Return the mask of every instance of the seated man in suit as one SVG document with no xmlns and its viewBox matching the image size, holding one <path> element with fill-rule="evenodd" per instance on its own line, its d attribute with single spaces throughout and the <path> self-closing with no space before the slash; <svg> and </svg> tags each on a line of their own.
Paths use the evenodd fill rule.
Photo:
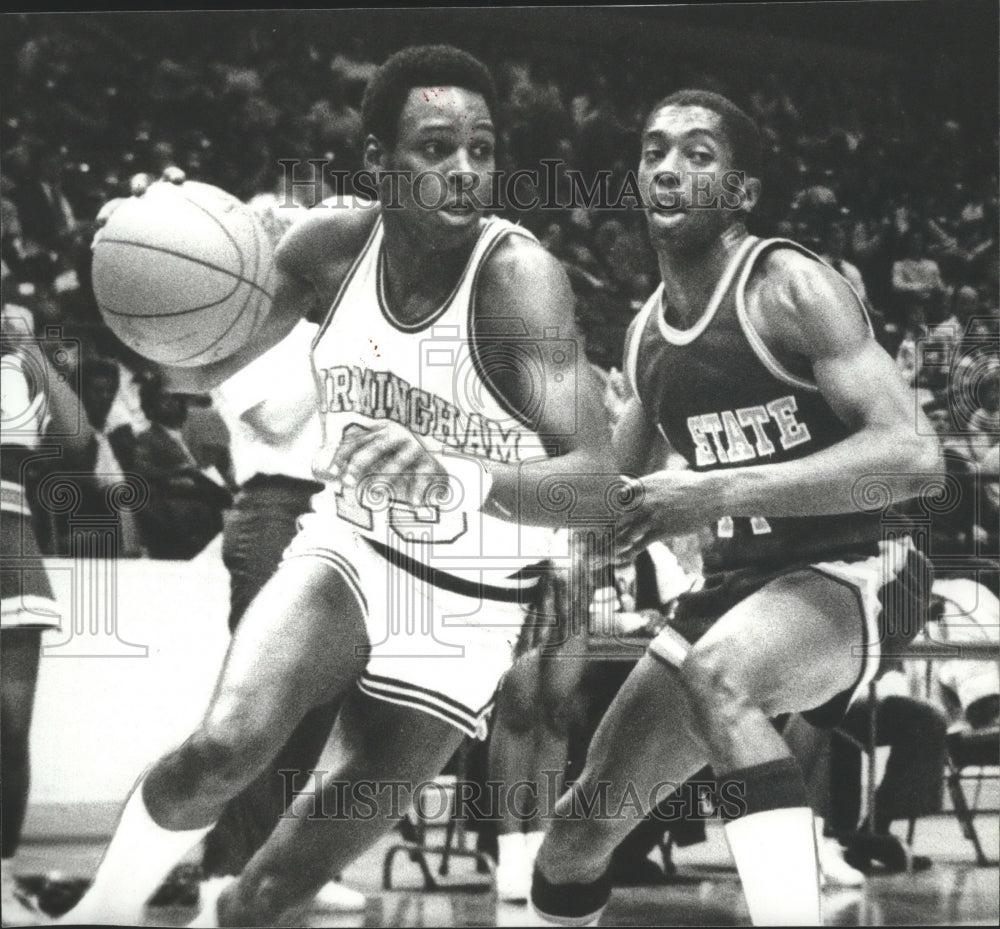
<svg viewBox="0 0 1000 929">
<path fill-rule="evenodd" d="M 166 391 L 158 377 L 152 375 L 140 388 L 141 408 L 152 425 L 136 437 L 135 470 L 149 483 L 150 503 L 138 514 L 145 545 L 153 558 L 188 559 L 198 553 L 222 530 L 222 510 L 231 505 L 231 495 L 220 479 L 211 477 L 212 472 L 198 461 L 185 442 L 181 430 L 187 415 L 187 397 Z"/>
</svg>

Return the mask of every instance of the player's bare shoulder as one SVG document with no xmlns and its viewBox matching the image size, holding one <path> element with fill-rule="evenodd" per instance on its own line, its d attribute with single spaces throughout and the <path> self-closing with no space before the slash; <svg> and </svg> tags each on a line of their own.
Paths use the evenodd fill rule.
<svg viewBox="0 0 1000 929">
<path fill-rule="evenodd" d="M 284 234 L 277 246 L 275 260 L 279 271 L 310 282 L 322 295 L 338 287 L 370 235 L 380 213 L 380 205 L 367 201 L 343 198 L 323 202 L 310 210 Z"/>
<path fill-rule="evenodd" d="M 823 262 L 796 249 L 777 247 L 765 253 L 749 278 L 744 294 L 745 307 L 750 323 L 770 346 L 810 357 L 829 354 L 845 343 L 869 337 L 870 332 L 864 309 L 850 284 L 835 270 Z"/>
<path fill-rule="evenodd" d="M 516 316 L 547 325 L 567 312 L 572 322 L 573 296 L 567 276 L 562 264 L 532 237 L 515 233 L 503 237 L 492 250 L 480 270 L 476 292 L 477 316 Z"/>
</svg>

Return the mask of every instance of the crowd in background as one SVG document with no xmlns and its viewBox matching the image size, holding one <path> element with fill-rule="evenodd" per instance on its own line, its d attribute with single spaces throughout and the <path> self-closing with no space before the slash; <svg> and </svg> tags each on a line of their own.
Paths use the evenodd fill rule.
<svg viewBox="0 0 1000 929">
<path fill-rule="evenodd" d="M 173 165 L 248 200 L 283 203 L 281 159 L 325 159 L 334 170 L 361 168 L 361 95 L 388 41 L 341 34 L 310 38 L 257 24 L 234 29 L 207 54 L 198 41 L 181 42 L 161 16 L 143 34 L 78 20 L 45 30 L 21 21 L 6 77 L 12 102 L 4 114 L 2 192 L 4 303 L 24 306 L 45 349 L 79 391 L 84 411 L 100 442 L 81 469 L 135 471 L 149 477 L 161 495 L 140 518 L 135 551 L 163 557 L 189 557 L 213 536 L 233 484 L 218 420 L 204 398 L 165 395 L 149 367 L 102 325 L 89 282 L 89 246 L 101 204 L 127 193 L 131 176 Z M 728 94 L 759 122 L 765 145 L 762 204 L 749 223 L 754 234 L 793 238 L 818 252 L 853 282 L 869 307 L 877 336 L 895 358 L 949 450 L 951 471 L 968 484 L 992 461 L 1000 425 L 997 391 L 997 134 L 993 112 L 974 120 L 967 96 L 931 61 L 919 82 L 890 70 L 873 82 L 850 77 L 748 69 L 707 73 L 681 56 L 669 64 L 598 53 L 584 60 L 550 48 L 544 56 L 527 45 L 524 55 L 486 53 L 500 87 L 501 168 L 538 167 L 542 159 L 557 158 L 586 178 L 610 170 L 612 196 L 637 163 L 642 120 L 658 97 L 681 86 L 698 86 Z M 505 212 L 532 230 L 564 263 L 578 299 L 578 317 L 591 361 L 606 369 L 619 366 L 625 329 L 657 282 L 641 210 L 579 207 Z M 990 507 L 955 514 L 948 544 L 953 551 L 996 550 L 996 474 L 975 496 Z M 54 525 L 43 530 L 43 544 L 53 554 L 68 554 L 66 533 Z M 198 531 L 170 532 L 178 514 Z M 162 26 L 168 33 L 158 45 L 147 32 Z"/>
<path fill-rule="evenodd" d="M 308 184 L 290 191 L 281 162 L 298 161 L 297 177 L 309 176 L 308 158 L 349 175 L 362 167 L 361 96 L 378 63 L 399 46 L 438 37 L 372 28 L 317 33 L 306 19 L 206 19 L 204 32 L 191 17 L 9 19 L 0 61 L 6 103 L 0 139 L 0 204 L 4 351 L 33 333 L 42 352 L 25 370 L 37 390 L 59 383 L 60 421 L 72 435 L 45 435 L 60 451 L 32 463 L 24 475 L 44 555 L 192 559 L 218 535 L 237 488 L 225 426 L 208 397 L 168 393 L 153 366 L 122 344 L 102 322 L 90 282 L 90 245 L 102 205 L 127 194 L 137 173 L 155 177 L 171 165 L 252 203 L 276 241 L 292 215 L 291 194 L 311 207 Z M 995 588 L 1000 516 L 1000 358 L 998 354 L 998 138 L 995 109 L 979 106 L 957 70 L 940 58 L 885 69 L 875 76 L 845 69 L 760 67 L 743 63 L 707 68 L 696 52 L 649 56 L 528 39 L 516 52 L 484 35 L 446 37 L 485 59 L 499 83 L 499 168 L 539 170 L 538 189 L 521 189 L 522 198 L 568 204 L 556 209 L 498 207 L 507 218 L 523 224 L 564 264 L 577 299 L 577 315 L 590 361 L 610 374 L 607 406 L 614 408 L 626 329 L 659 280 L 640 209 L 574 204 L 565 172 L 551 190 L 543 161 L 557 159 L 587 182 L 608 171 L 608 199 L 614 203 L 638 160 L 642 122 L 657 100 L 680 87 L 701 87 L 728 95 L 759 123 L 764 145 L 762 202 L 747 223 L 752 234 L 793 239 L 815 251 L 848 279 L 868 309 L 876 336 L 896 362 L 946 449 L 949 489 L 916 517 L 933 515 L 931 553 L 947 586 L 937 590 L 937 636 L 948 638 L 943 603 L 965 620 L 983 603 L 972 577 Z M 630 568 L 609 575 L 604 590 L 616 616 L 645 620 L 644 635 L 664 622 L 670 574 L 689 584 L 700 562 L 692 542 L 690 551 L 652 547 Z M 938 810 L 946 726 L 939 711 L 921 704 L 894 751 L 896 780 L 915 782 L 916 760 L 923 759 L 928 789 L 914 815 Z M 987 694 L 968 692 L 969 663 L 940 673 L 951 716 L 975 726 L 996 721 L 995 666 L 986 666 Z M 584 682 L 588 720 L 574 731 L 570 765 L 582 762 L 590 736 L 629 668 L 594 666 Z M 615 878 L 640 883 L 650 847 L 663 839 L 663 825 L 648 819 L 615 854 Z M 859 816 L 860 755 L 856 751 L 826 779 L 851 795 L 836 827 L 852 832 Z M 889 776 L 879 791 L 877 833 L 887 832 L 893 816 L 884 798 L 907 793 Z M 128 475 L 139 476 L 143 505 L 114 509 Z M 110 521 L 118 525 L 117 549 L 94 547 L 92 528 Z M 673 825 L 673 841 L 683 846 L 705 835 L 700 821 Z M 75 488 L 68 508 L 51 479 L 67 475 Z M 886 664 L 881 682 L 894 686 L 900 671 Z M 77 427 L 64 399 L 78 397 Z M 904 700 L 884 686 L 877 699 Z M 871 729 L 859 703 L 859 732 Z"/>
</svg>

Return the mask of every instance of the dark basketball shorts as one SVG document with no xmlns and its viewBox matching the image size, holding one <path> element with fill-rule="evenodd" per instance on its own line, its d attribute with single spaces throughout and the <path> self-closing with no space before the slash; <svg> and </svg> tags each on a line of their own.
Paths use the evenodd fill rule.
<svg viewBox="0 0 1000 929">
<path fill-rule="evenodd" d="M 31 628 L 36 629 L 59 628 L 61 624 L 61 611 L 54 597 L 50 581 L 44 566 L 27 505 L 20 486 L 3 481 L 3 505 L 0 511 L 0 546 L 3 552 L 3 563 L 0 569 L 0 598 L 2 602 L 0 613 L 0 628 Z"/>
<path fill-rule="evenodd" d="M 926 621 L 933 573 L 929 560 L 915 548 L 910 538 L 905 536 L 874 545 L 866 551 L 845 554 L 841 559 L 821 562 L 785 564 L 779 567 L 754 566 L 708 575 L 702 589 L 681 595 L 669 624 L 651 642 L 649 649 L 654 656 L 675 667 L 680 665 L 689 647 L 700 639 L 718 620 L 736 605 L 778 579 L 799 573 L 805 578 L 816 572 L 852 590 L 857 598 L 862 667 L 854 685 L 819 707 L 803 707 L 805 718 L 816 726 L 835 726 L 856 697 L 864 693 L 877 671 L 882 658 L 907 645 L 920 633 Z"/>
</svg>

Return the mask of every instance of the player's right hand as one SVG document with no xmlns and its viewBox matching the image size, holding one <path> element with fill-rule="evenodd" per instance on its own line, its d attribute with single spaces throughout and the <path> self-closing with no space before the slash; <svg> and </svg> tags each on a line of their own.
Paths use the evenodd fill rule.
<svg viewBox="0 0 1000 929">
<path fill-rule="evenodd" d="M 443 493 L 448 486 L 449 474 L 410 430 L 389 420 L 379 420 L 368 426 L 346 432 L 323 474 L 323 479 L 340 482 L 345 489 L 355 490 L 366 478 L 376 477 L 379 482 L 388 485 L 396 501 L 414 506 L 423 506 L 433 502 L 434 495 Z"/>
</svg>

